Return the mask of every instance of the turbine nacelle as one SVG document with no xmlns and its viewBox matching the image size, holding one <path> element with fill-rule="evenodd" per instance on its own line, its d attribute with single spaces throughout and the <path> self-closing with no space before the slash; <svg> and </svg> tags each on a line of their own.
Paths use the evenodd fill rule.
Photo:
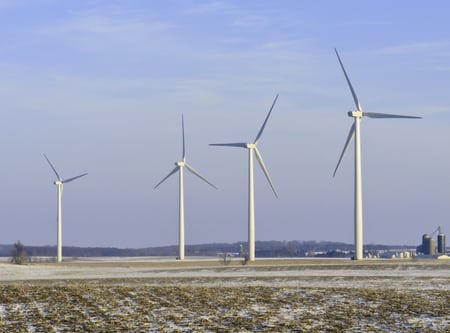
<svg viewBox="0 0 450 333">
<path fill-rule="evenodd" d="M 354 111 L 349 111 L 348 114 L 349 117 L 360 118 L 361 118 L 365 115 L 364 114 L 362 111 L 356 110 Z"/>
<path fill-rule="evenodd" d="M 53 182 L 55 183 L 53 184 L 58 185 L 62 185 L 63 183 L 63 181 L 59 180 Z"/>
<path fill-rule="evenodd" d="M 258 146 L 254 143 L 247 143 L 246 145 L 248 149 L 254 149 Z"/>
<path fill-rule="evenodd" d="M 186 162 L 185 161 L 181 161 L 179 162 L 175 162 L 175 165 L 180 167 L 184 167 L 186 164 Z"/>
</svg>

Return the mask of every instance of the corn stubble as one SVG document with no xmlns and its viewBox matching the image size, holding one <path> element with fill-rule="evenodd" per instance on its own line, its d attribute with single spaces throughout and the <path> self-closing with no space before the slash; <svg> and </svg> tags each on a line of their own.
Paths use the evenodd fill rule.
<svg viewBox="0 0 450 333">
<path fill-rule="evenodd" d="M 348 288 L 312 288 L 271 286 L 205 286 L 194 284 L 159 285 L 121 281 L 105 281 L 98 283 L 87 281 L 48 282 L 14 283 L 3 285 L 0 292 L 0 332 L 200 332 L 262 332 L 282 332 L 303 331 L 314 332 L 373 331 L 389 332 L 394 331 L 439 332 L 448 330 L 450 326 L 450 290 L 436 290 Z"/>
</svg>

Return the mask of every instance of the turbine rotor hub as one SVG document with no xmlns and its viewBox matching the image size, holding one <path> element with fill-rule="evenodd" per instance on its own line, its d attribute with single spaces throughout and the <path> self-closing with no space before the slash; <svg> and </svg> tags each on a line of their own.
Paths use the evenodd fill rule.
<svg viewBox="0 0 450 333">
<path fill-rule="evenodd" d="M 255 149 L 256 148 L 256 144 L 254 143 L 247 143 L 247 148 L 250 149 Z"/>
</svg>

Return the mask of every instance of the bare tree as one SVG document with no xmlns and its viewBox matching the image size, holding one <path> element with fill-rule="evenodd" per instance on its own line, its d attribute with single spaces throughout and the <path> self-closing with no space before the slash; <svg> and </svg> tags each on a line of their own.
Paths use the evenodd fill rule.
<svg viewBox="0 0 450 333">
<path fill-rule="evenodd" d="M 12 251 L 12 260 L 11 258 L 12 263 L 19 264 L 23 264 L 27 259 L 27 255 L 25 251 L 24 245 L 19 241 L 15 242 L 17 243 L 14 243 Z"/>
<path fill-rule="evenodd" d="M 244 258 L 243 259 L 241 263 L 244 265 L 246 265 L 249 259 L 249 255 L 247 251 L 245 251 L 243 246 L 244 245 L 240 244 L 240 253 L 239 251 L 240 257 Z"/>
<path fill-rule="evenodd" d="M 219 253 L 219 257 L 221 262 L 223 262 L 224 267 L 225 266 L 229 264 L 230 264 L 232 255 L 228 253 L 224 252 L 225 253 Z"/>
<path fill-rule="evenodd" d="M 297 249 L 296 242 L 294 241 L 289 241 L 287 244 L 287 250 L 290 256 L 293 257 L 297 255 Z"/>
</svg>

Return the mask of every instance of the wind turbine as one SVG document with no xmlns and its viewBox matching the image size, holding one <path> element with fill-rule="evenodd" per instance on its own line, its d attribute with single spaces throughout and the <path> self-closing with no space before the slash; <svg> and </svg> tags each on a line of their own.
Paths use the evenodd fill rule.
<svg viewBox="0 0 450 333">
<path fill-rule="evenodd" d="M 84 176 L 88 174 L 88 173 L 81 174 L 81 175 L 70 178 L 63 180 L 54 167 L 46 155 L 44 154 L 45 158 L 56 175 L 58 179 L 54 183 L 57 187 L 57 261 L 62 263 L 62 200 L 63 184 L 68 183 L 74 180 Z"/>
<path fill-rule="evenodd" d="M 254 201 L 254 166 L 253 155 L 255 155 L 277 199 L 278 195 L 273 184 L 267 169 L 264 163 L 260 152 L 257 146 L 259 140 L 263 132 L 271 113 L 278 98 L 278 94 L 277 94 L 267 115 L 264 122 L 255 139 L 252 143 L 234 143 L 212 144 L 209 145 L 213 146 L 223 146 L 236 147 L 248 149 L 249 162 L 248 167 L 248 232 L 249 256 L 250 261 L 255 261 L 255 224 Z"/>
<path fill-rule="evenodd" d="M 185 256 L 185 251 L 184 219 L 184 168 L 186 167 L 188 171 L 189 171 L 195 175 L 214 188 L 217 189 L 217 187 L 211 183 L 186 162 L 185 149 L 184 121 L 183 114 L 182 117 L 182 160 L 178 162 L 175 162 L 175 168 L 153 188 L 155 189 L 167 179 L 172 175 L 178 171 L 179 173 L 179 256 L 179 260 L 184 260 Z"/>
<path fill-rule="evenodd" d="M 354 100 L 356 106 L 356 110 L 348 112 L 348 116 L 354 118 L 354 122 L 351 127 L 343 149 L 333 174 L 333 178 L 337 171 L 343 157 L 351 141 L 355 136 L 355 157 L 354 166 L 355 170 L 354 193 L 354 223 L 355 233 L 354 237 L 355 241 L 355 259 L 359 260 L 363 259 L 363 234 L 362 189 L 361 158 L 360 129 L 361 118 L 366 117 L 379 119 L 388 118 L 419 119 L 422 117 L 389 114 L 368 112 L 364 112 L 359 101 L 346 72 L 337 50 L 335 49 L 336 54 Z"/>
</svg>

